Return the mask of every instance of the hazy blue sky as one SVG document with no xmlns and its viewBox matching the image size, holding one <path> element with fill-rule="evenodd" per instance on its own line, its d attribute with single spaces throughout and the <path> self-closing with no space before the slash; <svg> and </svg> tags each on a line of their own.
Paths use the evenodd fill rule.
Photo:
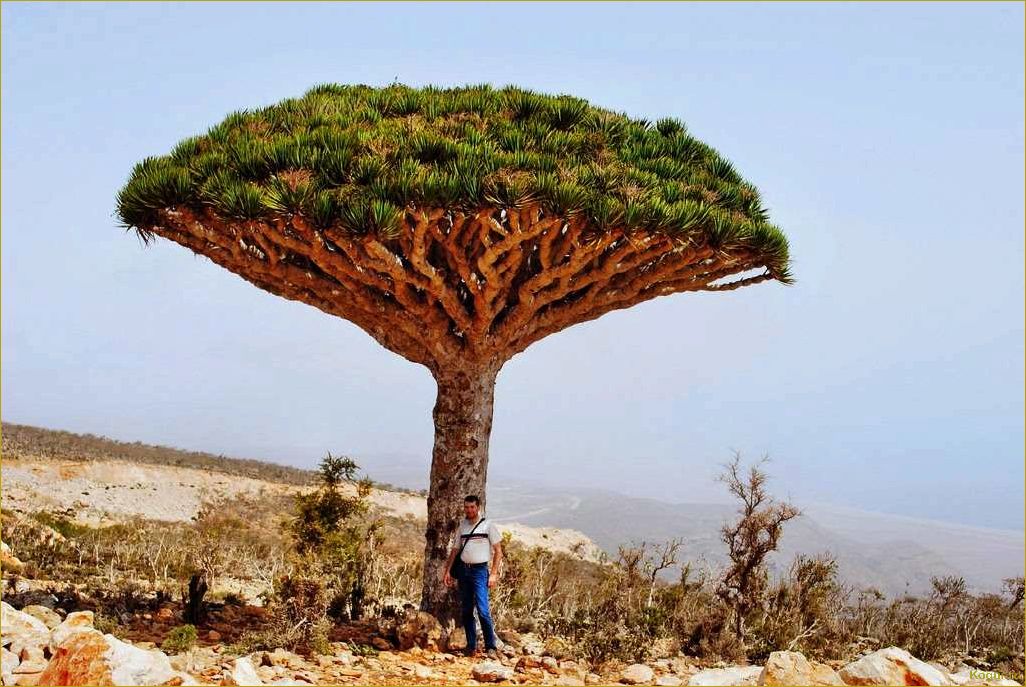
<svg viewBox="0 0 1026 687">
<path fill-rule="evenodd" d="M 267 294 L 170 242 L 145 248 L 115 225 L 114 198 L 134 163 L 212 125 L 233 109 L 266 105 L 324 82 L 516 85 L 583 96 L 596 104 L 643 117 L 678 116 L 760 187 L 773 218 L 791 238 L 796 285 L 770 283 L 724 294 L 677 295 L 613 314 L 542 341 L 506 365 L 499 378 L 492 446 L 492 485 L 512 475 L 557 484 L 597 486 L 673 500 L 708 499 L 718 493 L 710 478 L 735 447 L 751 458 L 769 452 L 776 490 L 806 500 L 1015 529 L 1023 526 L 1024 440 L 1024 141 L 1023 4 L 452 4 L 3 4 L 2 15 L 2 415 L 6 420 L 313 466 L 325 450 L 420 460 L 427 475 L 434 385 L 427 371 L 382 349 L 353 325 Z"/>
</svg>

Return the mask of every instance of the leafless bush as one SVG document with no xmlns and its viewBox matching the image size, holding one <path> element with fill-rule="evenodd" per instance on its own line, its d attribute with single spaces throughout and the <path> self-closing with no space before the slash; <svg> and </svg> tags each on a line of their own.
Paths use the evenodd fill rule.
<svg viewBox="0 0 1026 687">
<path fill-rule="evenodd" d="M 768 554 L 776 550 L 783 531 L 783 525 L 801 514 L 792 504 L 776 502 L 766 491 L 767 474 L 756 465 L 751 466 L 745 475 L 741 469 L 740 454 L 736 453 L 719 478 L 740 503 L 739 518 L 721 529 L 721 538 L 726 545 L 730 564 L 717 590 L 718 595 L 731 611 L 730 623 L 735 636 L 744 652 L 748 621 L 763 603 L 768 583 L 768 573 L 765 562 Z"/>
</svg>

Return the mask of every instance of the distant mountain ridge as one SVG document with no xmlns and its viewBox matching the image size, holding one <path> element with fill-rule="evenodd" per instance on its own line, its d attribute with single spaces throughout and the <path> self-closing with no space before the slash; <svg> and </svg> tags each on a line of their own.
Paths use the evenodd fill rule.
<svg viewBox="0 0 1026 687">
<path fill-rule="evenodd" d="M 836 557 L 842 578 L 858 587 L 875 587 L 891 596 L 922 593 L 930 588 L 930 576 L 961 575 L 975 591 L 992 592 L 999 590 L 1003 579 L 1023 574 L 1026 536 L 1023 532 L 980 527 L 859 510 L 826 503 L 793 499 L 804 515 L 788 525 L 780 550 L 771 559 L 777 572 L 786 567 L 797 553 L 812 555 L 828 552 Z M 685 539 L 683 556 L 715 566 L 726 560 L 718 532 L 723 523 L 737 515 L 730 501 L 676 503 L 589 488 L 543 486 L 493 473 L 489 479 L 488 510 L 495 519 L 528 525 L 572 528 L 585 534 L 608 553 L 615 554 L 619 545 L 644 540 L 657 543 L 677 536 Z M 404 455 L 366 456 L 360 461 L 375 475 L 414 490 L 426 486 L 429 462 Z M 773 475 L 770 486 L 786 487 L 786 475 Z"/>
</svg>

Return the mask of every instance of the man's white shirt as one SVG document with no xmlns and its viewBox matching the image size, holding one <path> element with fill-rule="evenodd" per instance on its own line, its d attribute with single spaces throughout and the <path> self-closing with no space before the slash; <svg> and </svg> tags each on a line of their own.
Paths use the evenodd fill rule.
<svg viewBox="0 0 1026 687">
<path fill-rule="evenodd" d="M 452 544 L 459 552 L 459 547 L 463 545 L 463 535 L 469 535 L 473 529 L 475 535 L 468 539 L 460 558 L 466 564 L 488 563 L 491 558 L 492 546 L 501 542 L 502 537 L 497 526 L 487 518 L 482 518 L 482 522 L 474 529 L 476 522 L 463 518 L 460 527 L 454 537 Z"/>
</svg>

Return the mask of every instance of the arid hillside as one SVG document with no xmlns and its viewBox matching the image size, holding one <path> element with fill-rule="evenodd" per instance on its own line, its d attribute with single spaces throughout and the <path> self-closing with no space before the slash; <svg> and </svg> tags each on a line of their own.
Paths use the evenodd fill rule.
<svg viewBox="0 0 1026 687">
<path fill-rule="evenodd" d="M 531 526 L 503 520 L 505 565 L 491 598 L 502 649 L 494 659 L 463 656 L 464 633 L 418 610 L 425 509 L 423 494 L 354 478 L 328 480 L 325 470 L 349 464 L 328 454 L 319 472 L 4 423 L 2 455 L 3 684 L 535 684 L 566 685 L 939 684 L 1019 684 L 1023 668 L 1023 578 L 1009 578 L 993 593 L 975 593 L 962 578 L 938 570 L 925 594 L 892 596 L 841 580 L 831 553 L 799 555 L 771 570 L 766 555 L 779 555 L 779 531 L 765 528 L 775 517 L 786 531 L 797 510 L 761 491 L 758 471 L 735 473 L 733 488 L 749 502 L 752 518 L 721 513 L 720 524 L 737 536 L 730 556 L 722 563 L 691 559 L 687 543 L 672 537 L 602 549 L 577 529 Z M 301 525 L 326 493 L 344 505 L 327 538 Z M 596 510 L 597 504 L 579 500 L 566 509 L 578 514 Z M 529 520 L 550 507 L 541 502 L 519 513 Z M 611 501 L 602 515 L 608 525 L 621 510 Z"/>
</svg>

